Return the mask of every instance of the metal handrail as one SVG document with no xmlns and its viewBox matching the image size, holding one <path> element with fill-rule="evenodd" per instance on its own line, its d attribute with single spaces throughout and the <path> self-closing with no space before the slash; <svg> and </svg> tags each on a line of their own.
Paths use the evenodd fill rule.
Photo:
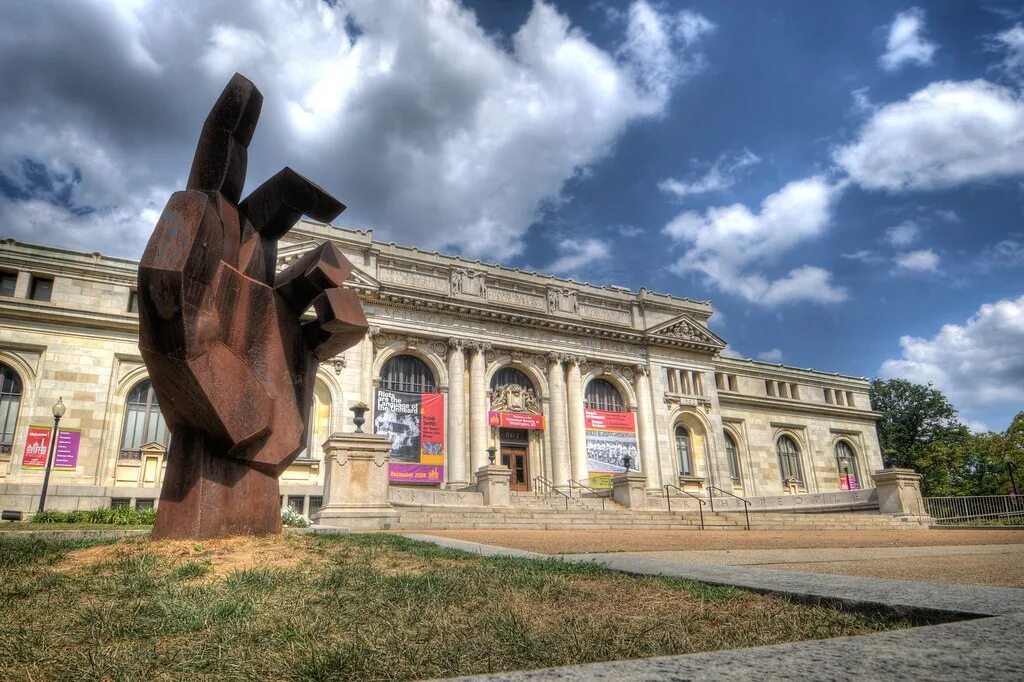
<svg viewBox="0 0 1024 682">
<path fill-rule="evenodd" d="M 991 520 L 1002 519 L 1008 522 L 1018 519 L 1024 520 L 1024 496 L 1016 495 L 987 495 L 983 496 L 958 496 L 924 497 L 923 502 L 926 513 L 939 525 L 968 524 L 972 522 L 984 523 Z"/>
<path fill-rule="evenodd" d="M 714 507 L 712 490 L 716 490 L 739 500 L 743 502 L 745 506 L 744 508 L 746 523 L 746 530 L 750 530 L 749 511 L 750 501 L 742 497 L 736 495 L 730 492 L 713 485 L 708 485 L 707 490 L 712 512 L 714 512 Z"/>
<path fill-rule="evenodd" d="M 566 510 L 569 509 L 570 496 L 555 486 L 553 482 L 543 476 L 538 476 L 533 479 L 536 488 L 538 482 L 544 485 L 548 494 L 554 492 L 564 497 L 565 499 Z"/>
<path fill-rule="evenodd" d="M 700 497 L 682 489 L 672 484 L 665 484 L 664 486 L 666 501 L 667 501 L 668 511 L 671 512 L 671 496 L 669 493 L 669 488 L 673 488 L 686 495 L 696 500 L 699 504 L 698 510 L 700 517 L 700 527 L 703 531 L 704 527 L 703 506 L 705 505 L 705 501 Z"/>
<path fill-rule="evenodd" d="M 576 486 L 584 490 L 590 491 L 594 496 L 600 498 L 602 502 L 602 510 L 605 510 L 605 500 L 607 499 L 607 495 L 602 495 L 600 491 L 572 479 L 570 479 L 570 496 L 574 486 Z M 582 492 L 581 494 L 581 500 L 582 498 Z"/>
</svg>

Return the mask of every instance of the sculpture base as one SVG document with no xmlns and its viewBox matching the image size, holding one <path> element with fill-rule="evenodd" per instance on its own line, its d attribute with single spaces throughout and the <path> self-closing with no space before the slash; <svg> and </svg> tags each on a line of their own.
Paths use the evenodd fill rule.
<svg viewBox="0 0 1024 682">
<path fill-rule="evenodd" d="M 198 539 L 245 535 L 265 535 L 281 533 L 280 491 L 277 477 L 263 473 L 240 461 L 218 454 L 218 446 L 208 442 L 201 433 L 182 427 L 175 430 L 171 440 L 166 471 L 152 537 L 156 539 Z"/>
</svg>

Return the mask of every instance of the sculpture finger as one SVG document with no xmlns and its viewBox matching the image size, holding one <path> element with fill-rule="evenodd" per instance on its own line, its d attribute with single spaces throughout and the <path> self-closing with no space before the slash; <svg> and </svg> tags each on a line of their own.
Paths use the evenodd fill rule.
<svg viewBox="0 0 1024 682">
<path fill-rule="evenodd" d="M 302 330 L 307 346 L 320 361 L 326 360 L 351 347 L 360 341 L 368 329 L 368 324 L 357 297 L 354 291 L 340 288 L 333 288 L 323 291 L 312 303 L 318 319 L 302 324 Z"/>
<path fill-rule="evenodd" d="M 275 289 L 296 315 L 301 314 L 312 304 L 313 300 L 325 290 L 341 286 L 353 271 L 353 265 L 332 242 L 326 242 L 304 255 L 277 274 L 274 284 Z"/>
<path fill-rule="evenodd" d="M 202 130 L 187 184 L 188 189 L 209 192 L 220 192 L 234 204 L 238 204 L 244 184 L 247 164 L 247 147 L 251 140 L 260 114 L 263 97 L 251 81 L 236 73 L 224 89 L 207 117 Z"/>
<path fill-rule="evenodd" d="M 239 206 L 240 213 L 245 216 L 263 239 L 279 239 L 304 215 L 323 222 L 329 222 L 345 210 L 345 206 L 321 188 L 287 166 L 258 187 Z"/>
</svg>

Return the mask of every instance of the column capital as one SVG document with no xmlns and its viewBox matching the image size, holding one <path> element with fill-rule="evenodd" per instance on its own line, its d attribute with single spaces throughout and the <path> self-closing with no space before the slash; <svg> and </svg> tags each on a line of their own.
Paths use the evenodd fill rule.
<svg viewBox="0 0 1024 682">
<path fill-rule="evenodd" d="M 463 340 L 463 347 L 469 350 L 482 354 L 492 350 L 492 346 L 489 342 L 485 342 L 474 340 Z"/>
<path fill-rule="evenodd" d="M 382 330 L 380 326 L 376 325 L 369 325 L 367 332 L 367 336 L 373 337 L 381 334 Z"/>
<path fill-rule="evenodd" d="M 552 351 L 552 352 L 547 353 L 547 357 L 549 366 L 556 365 L 561 365 L 565 361 L 567 356 L 561 353 Z"/>
<path fill-rule="evenodd" d="M 573 364 L 578 366 L 581 370 L 583 365 L 587 362 L 586 356 L 573 354 L 569 354 L 564 356 L 565 361 L 569 364 Z"/>
<path fill-rule="evenodd" d="M 639 375 L 645 376 L 649 374 L 649 368 L 647 364 L 643 363 L 637 363 L 633 368 L 635 372 Z"/>
<path fill-rule="evenodd" d="M 465 339 L 460 338 L 456 337 L 452 337 L 447 340 L 447 344 L 450 349 L 455 350 L 461 350 L 465 348 L 467 344 Z"/>
</svg>

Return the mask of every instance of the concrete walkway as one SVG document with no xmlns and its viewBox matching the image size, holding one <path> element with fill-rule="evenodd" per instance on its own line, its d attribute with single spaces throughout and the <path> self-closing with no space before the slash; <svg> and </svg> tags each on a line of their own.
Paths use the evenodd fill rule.
<svg viewBox="0 0 1024 682">
<path fill-rule="evenodd" d="M 960 618 L 968 620 L 861 636 L 753 648 L 479 676 L 465 679 L 492 680 L 607 680 L 724 679 L 1020 679 L 1024 678 L 1024 589 L 960 585 L 849 576 L 841 579 L 814 573 L 776 570 L 746 565 L 727 565 L 681 561 L 672 553 L 593 553 L 561 556 L 566 561 L 593 561 L 614 570 L 641 575 L 664 575 L 735 586 L 763 593 L 781 594 L 801 601 L 842 605 L 847 608 L 868 609 L 934 620 Z M 448 538 L 425 535 L 407 535 L 412 538 L 483 555 L 538 557 L 544 555 Z"/>
</svg>

